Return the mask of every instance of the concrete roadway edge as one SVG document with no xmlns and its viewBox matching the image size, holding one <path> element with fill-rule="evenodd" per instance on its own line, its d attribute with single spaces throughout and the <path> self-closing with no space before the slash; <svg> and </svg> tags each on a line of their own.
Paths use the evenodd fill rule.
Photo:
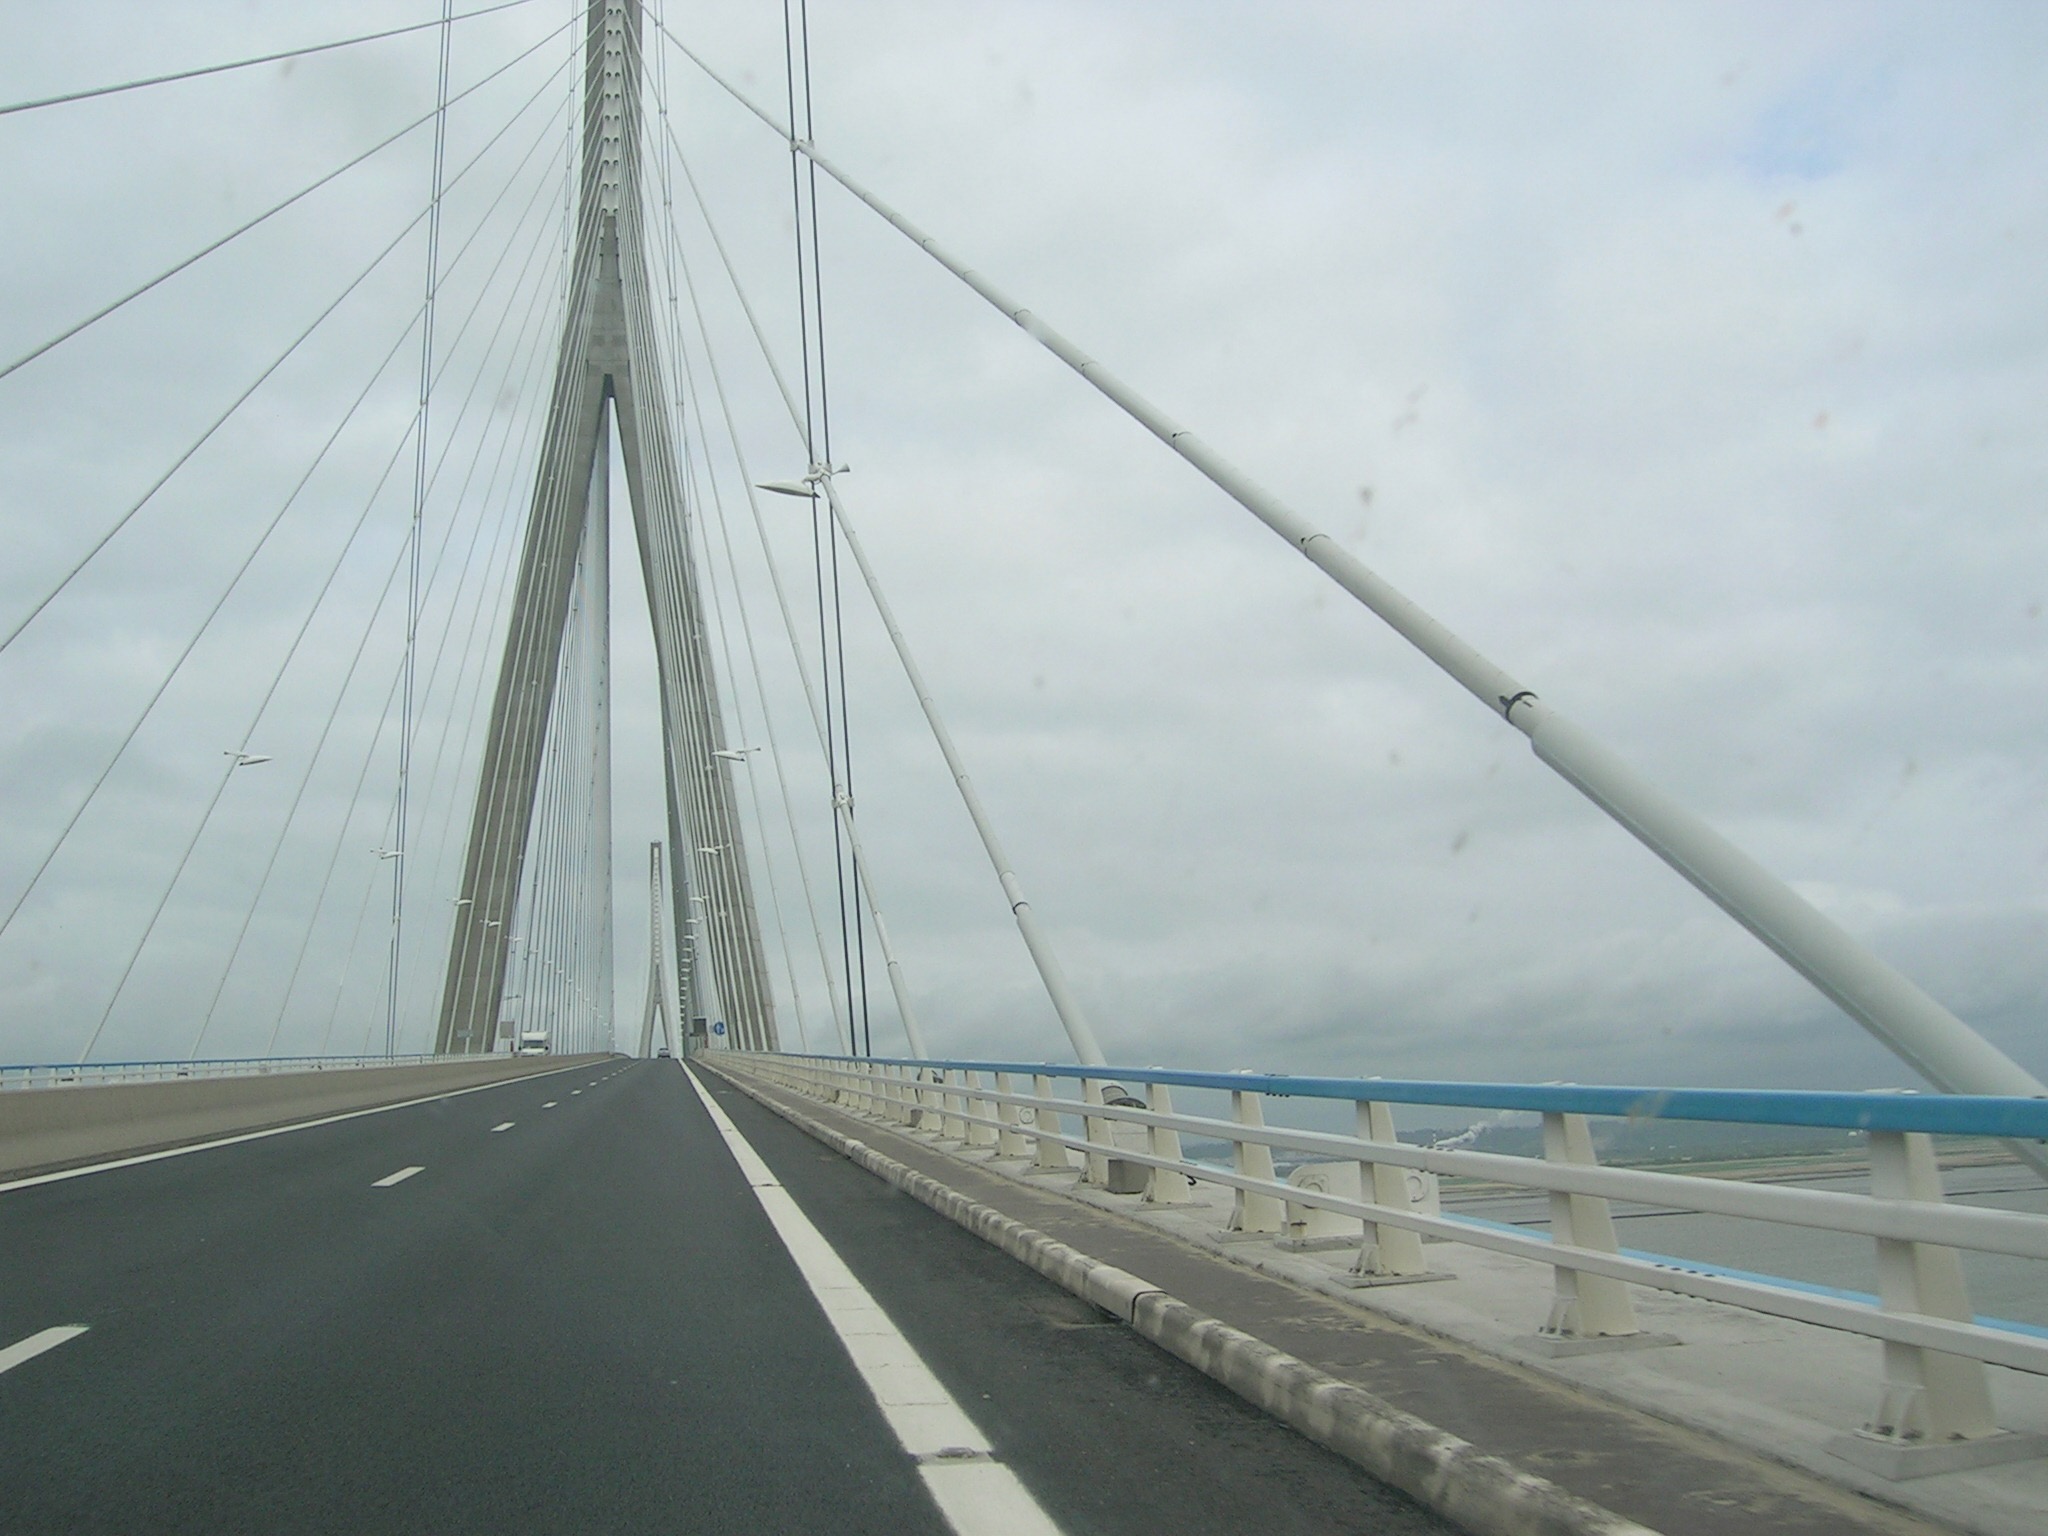
<svg viewBox="0 0 2048 1536">
<path fill-rule="evenodd" d="M 1097 1260 L 990 1208 L 763 1093 L 699 1055 L 695 1062 L 838 1153 L 1119 1320 L 1260 1409 L 1477 1536 L 1653 1536 L 1657 1533 L 1554 1484 L 1193 1308 L 1137 1276 Z"/>
</svg>

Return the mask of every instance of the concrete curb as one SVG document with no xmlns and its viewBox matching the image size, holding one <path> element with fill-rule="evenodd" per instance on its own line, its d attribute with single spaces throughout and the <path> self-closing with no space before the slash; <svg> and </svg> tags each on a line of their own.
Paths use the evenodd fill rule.
<svg viewBox="0 0 2048 1536">
<path fill-rule="evenodd" d="M 1654 1532 L 1513 1465 L 1194 1308 L 1135 1275 L 1098 1261 L 991 1208 L 760 1092 L 756 1086 L 714 1066 L 720 1077 L 825 1145 L 1137 1330 L 1141 1335 L 1291 1427 L 1478 1536 L 1657 1536 Z"/>
</svg>

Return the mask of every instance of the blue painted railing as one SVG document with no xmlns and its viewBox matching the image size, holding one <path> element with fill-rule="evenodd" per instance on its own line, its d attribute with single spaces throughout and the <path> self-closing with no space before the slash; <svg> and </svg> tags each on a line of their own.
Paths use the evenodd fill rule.
<svg viewBox="0 0 2048 1536">
<path fill-rule="evenodd" d="M 1541 1085 L 1185 1071 L 1151 1068 L 955 1059 L 917 1059 L 791 1054 L 784 1059 L 944 1070 L 1036 1074 L 1058 1079 L 1110 1081 L 1355 1102 L 1359 1100 L 1485 1110 L 1575 1114 L 1630 1119 L 1674 1120 L 2048 1140 L 2048 1099 L 1874 1091 L 1865 1092 L 1666 1088 L 1556 1084 Z"/>
</svg>

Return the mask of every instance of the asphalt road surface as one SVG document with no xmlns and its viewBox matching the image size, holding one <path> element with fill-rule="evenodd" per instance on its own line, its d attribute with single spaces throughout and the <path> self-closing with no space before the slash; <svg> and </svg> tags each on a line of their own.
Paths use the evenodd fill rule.
<svg viewBox="0 0 2048 1536">
<path fill-rule="evenodd" d="M 0 1192 L 0 1532 L 113 1532 L 946 1532 L 950 1527 L 874 1376 L 817 1290 L 818 1254 L 801 1269 L 755 1189 L 677 1064 L 614 1061 L 255 1140 Z M 983 1436 L 975 1462 L 1007 1468 L 1050 1524 L 1071 1536 L 1177 1532 L 1442 1532 L 1449 1526 L 1263 1415 L 1091 1308 L 711 1079 L 710 1093 L 829 1249 Z"/>
</svg>

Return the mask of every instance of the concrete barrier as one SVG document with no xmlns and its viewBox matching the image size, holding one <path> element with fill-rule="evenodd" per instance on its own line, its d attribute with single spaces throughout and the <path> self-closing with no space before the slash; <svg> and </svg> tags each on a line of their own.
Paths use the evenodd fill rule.
<svg viewBox="0 0 2048 1536">
<path fill-rule="evenodd" d="M 16 1090 L 0 1094 L 0 1177 L 17 1177 L 338 1114 L 610 1059 L 604 1056 L 516 1057 L 499 1055 L 467 1061 L 135 1083 Z"/>
</svg>

